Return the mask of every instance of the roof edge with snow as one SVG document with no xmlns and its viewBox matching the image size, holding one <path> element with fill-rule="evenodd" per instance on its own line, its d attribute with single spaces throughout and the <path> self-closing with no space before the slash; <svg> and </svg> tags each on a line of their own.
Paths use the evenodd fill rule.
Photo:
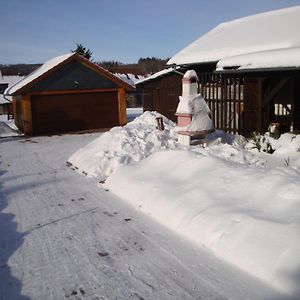
<svg viewBox="0 0 300 300">
<path fill-rule="evenodd" d="M 239 55 L 222 59 L 218 63 L 216 68 L 216 72 L 225 72 L 252 71 L 265 70 L 263 71 L 274 70 L 289 70 L 296 69 L 300 68 L 300 48 L 296 48 L 272 50 L 268 51 L 264 51 L 247 54 Z"/>
</svg>

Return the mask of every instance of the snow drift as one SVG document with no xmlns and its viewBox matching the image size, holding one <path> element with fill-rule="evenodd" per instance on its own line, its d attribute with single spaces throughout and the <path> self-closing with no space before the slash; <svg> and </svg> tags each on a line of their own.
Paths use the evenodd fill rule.
<svg viewBox="0 0 300 300">
<path fill-rule="evenodd" d="M 178 145 L 174 123 L 164 118 L 165 131 L 161 132 L 156 129 L 156 117 L 161 115 L 155 112 L 147 112 L 126 126 L 114 128 L 74 154 L 69 160 L 74 165 L 91 176 L 106 180 L 105 187 L 160 223 L 194 242 L 211 250 L 219 257 L 259 278 L 265 282 L 294 296 L 300 297 L 299 281 L 300 259 L 300 136 L 292 134 L 284 134 L 277 140 L 272 138 L 267 134 L 261 137 L 260 152 L 254 142 L 247 142 L 243 137 L 216 131 L 208 136 L 208 147 L 195 146 L 188 148 Z M 272 154 L 264 152 L 268 143 L 276 151 Z"/>
<path fill-rule="evenodd" d="M 69 158 L 69 162 L 76 166 L 81 172 L 85 172 L 90 176 L 94 176 L 102 180 L 106 179 L 119 165 L 140 161 L 154 152 L 160 150 L 176 148 L 176 134 L 174 130 L 176 124 L 156 112 L 150 112 L 148 111 L 123 127 L 115 127 L 105 133 L 88 145 L 75 153 Z M 159 131 L 156 127 L 156 117 L 163 117 L 165 131 Z"/>
<path fill-rule="evenodd" d="M 293 294 L 299 293 L 297 273 L 300 269 L 300 195 L 299 174 L 290 168 L 276 169 L 269 169 L 259 166 L 249 166 L 204 154 L 189 151 L 175 150 L 156 153 L 138 164 L 120 167 L 108 178 L 106 185 L 110 190 L 162 224 L 193 241 L 210 249 L 218 256 L 272 285 Z"/>
</svg>

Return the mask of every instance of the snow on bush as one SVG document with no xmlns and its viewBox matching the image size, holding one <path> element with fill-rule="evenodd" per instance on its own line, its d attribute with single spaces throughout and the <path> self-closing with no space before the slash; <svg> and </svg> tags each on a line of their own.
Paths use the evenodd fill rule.
<svg viewBox="0 0 300 300">
<path fill-rule="evenodd" d="M 174 130 L 175 126 L 173 122 L 156 112 L 148 111 L 123 127 L 115 127 L 72 155 L 68 161 L 75 166 L 81 171 L 91 176 L 95 176 L 102 180 L 106 179 L 119 165 L 127 164 L 133 162 L 138 162 L 158 150 L 173 149 L 176 147 L 177 136 Z M 156 128 L 157 124 L 156 117 L 163 117 L 165 131 L 160 131 Z"/>
<path fill-rule="evenodd" d="M 269 133 L 262 135 L 257 135 L 245 145 L 245 149 L 250 151 L 259 158 L 264 159 L 267 166 L 272 167 L 289 167 L 300 172 L 300 135 L 289 133 L 282 134 L 278 139 L 271 137 Z"/>
</svg>

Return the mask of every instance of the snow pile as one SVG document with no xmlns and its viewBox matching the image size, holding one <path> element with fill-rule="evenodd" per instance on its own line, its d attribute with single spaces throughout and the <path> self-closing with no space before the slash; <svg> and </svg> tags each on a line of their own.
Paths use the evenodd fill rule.
<svg viewBox="0 0 300 300">
<path fill-rule="evenodd" d="M 70 157 L 69 162 L 76 166 L 80 171 L 103 180 L 113 172 L 119 165 L 126 164 L 133 162 L 138 162 L 156 151 L 167 149 L 175 149 L 177 136 L 174 130 L 176 124 L 156 112 L 150 112 L 148 111 L 123 127 L 115 127 L 110 130 L 88 145 L 75 153 Z M 156 127 L 156 117 L 163 117 L 165 131 L 159 131 Z"/>
<path fill-rule="evenodd" d="M 87 175 L 106 180 L 105 187 L 160 223 L 196 243 L 213 251 L 217 256 L 260 279 L 266 283 L 300 299 L 299 278 L 300 256 L 300 135 L 284 134 L 277 140 L 267 134 L 261 137 L 259 150 L 256 142 L 249 142 L 241 136 L 228 134 L 217 130 L 208 136 L 208 147 L 194 146 L 188 148 L 178 145 L 174 123 L 164 118 L 165 130 L 161 132 L 156 129 L 156 117 L 162 116 L 155 112 L 146 112 L 124 127 L 114 128 L 74 154 L 69 161 Z M 272 154 L 262 151 L 270 146 L 274 149 Z"/>
<path fill-rule="evenodd" d="M 248 166 L 240 160 L 238 164 L 222 156 L 225 152 L 219 146 L 219 153 L 214 157 L 208 150 L 205 154 L 192 151 L 174 150 L 155 153 L 138 164 L 119 167 L 106 181 L 106 187 L 160 223 L 195 242 L 212 250 L 216 255 L 272 285 L 294 295 L 300 296 L 300 292 L 298 287 L 300 264 L 300 195 L 299 174 L 290 168 L 268 168 L 254 165 Z"/>
<path fill-rule="evenodd" d="M 141 107 L 138 107 L 134 108 L 126 108 L 127 120 L 127 122 L 131 122 L 132 121 L 136 118 L 143 114 L 143 108 Z"/>
</svg>

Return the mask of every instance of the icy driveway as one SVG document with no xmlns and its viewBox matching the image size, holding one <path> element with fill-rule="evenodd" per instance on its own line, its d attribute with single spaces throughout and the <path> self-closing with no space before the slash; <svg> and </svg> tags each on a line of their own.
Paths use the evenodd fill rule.
<svg viewBox="0 0 300 300">
<path fill-rule="evenodd" d="M 263 286 L 254 279 L 219 261 L 204 249 L 200 249 L 186 242 L 134 210 L 109 192 L 99 188 L 94 180 L 79 175 L 65 165 L 67 158 L 78 149 L 95 138 L 97 134 L 87 135 L 70 135 L 49 137 L 0 139 L 0 300 L 22 299 L 189 299 L 286 299 Z"/>
</svg>

